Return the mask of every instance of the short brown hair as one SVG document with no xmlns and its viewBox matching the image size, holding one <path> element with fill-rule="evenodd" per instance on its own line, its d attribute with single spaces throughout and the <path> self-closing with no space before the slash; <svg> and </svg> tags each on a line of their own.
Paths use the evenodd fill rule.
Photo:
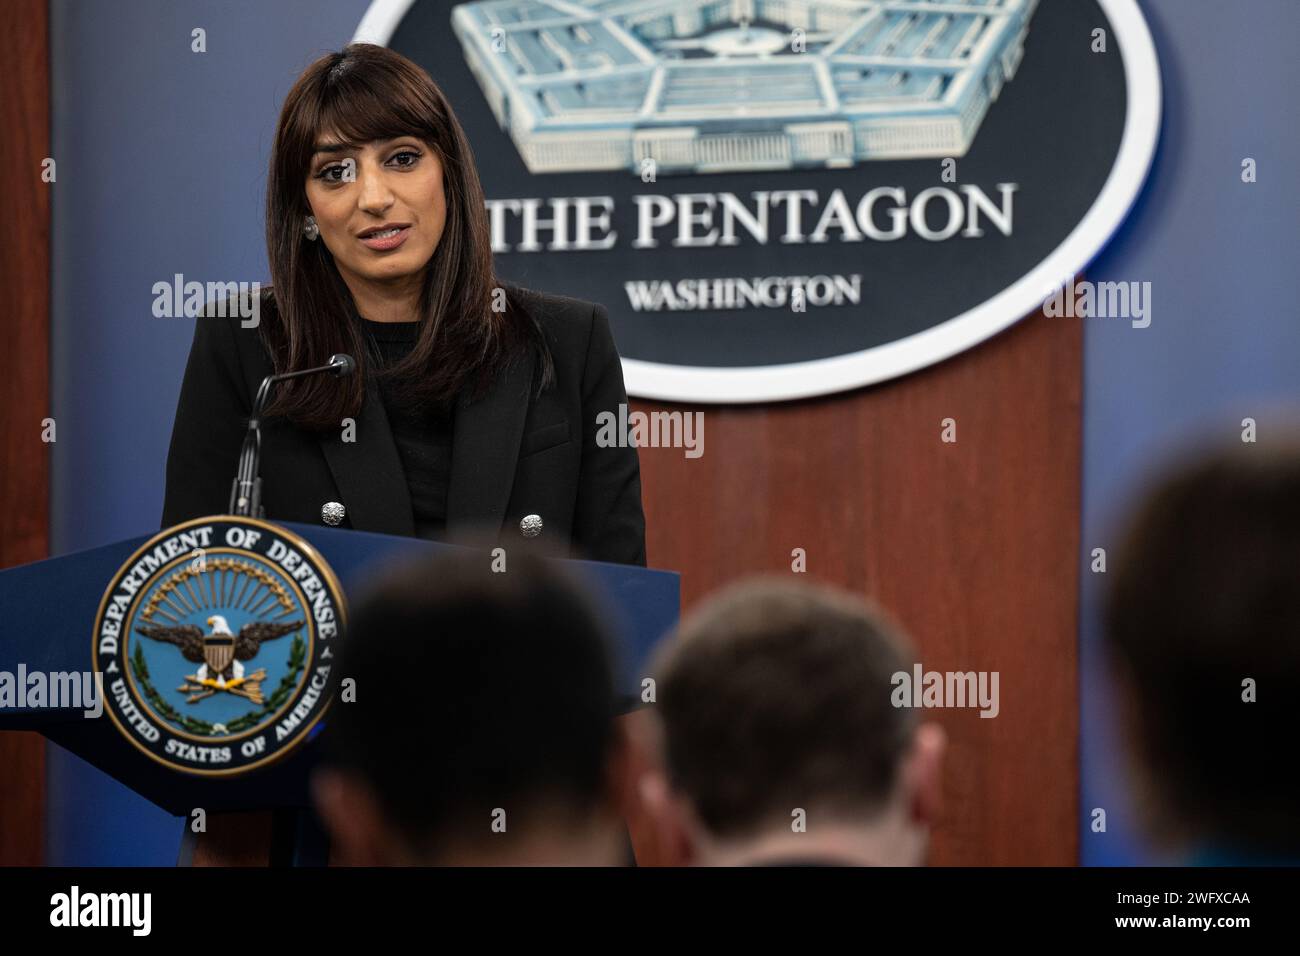
<svg viewBox="0 0 1300 956">
<path fill-rule="evenodd" d="M 1300 792 L 1294 767 L 1295 709 L 1300 698 L 1300 444 L 1281 446 L 1240 445 L 1199 457 L 1166 473 L 1132 519 L 1112 564 L 1113 576 L 1106 606 L 1106 635 L 1110 651 L 1131 677 L 1136 719 L 1132 729 L 1138 758 L 1144 763 L 1166 821 L 1193 837 L 1243 849 L 1290 853 L 1300 849 Z M 1244 702 L 1244 679 L 1256 681 L 1258 702 Z"/>
<path fill-rule="evenodd" d="M 494 837 L 486 823 L 495 807 L 509 807 L 512 831 L 567 824 L 561 812 L 581 821 L 606 799 L 606 769 L 613 743 L 615 652 L 589 588 L 563 566 L 534 555 L 511 553 L 508 573 L 497 573 L 482 552 L 449 549 L 401 562 L 383 571 L 356 606 L 338 656 L 337 675 L 355 680 L 357 701 L 334 705 L 326 734 L 326 760 L 368 780 L 390 821 L 423 853 L 434 856 L 451 845 L 475 846 Z"/>
<path fill-rule="evenodd" d="M 657 662 L 658 710 L 664 730 L 667 768 L 675 787 L 689 798 L 704 825 L 717 836 L 742 836 L 781 820 L 787 823 L 794 808 L 859 818 L 874 814 L 887 799 L 917 722 L 912 710 L 891 705 L 891 675 L 911 667 L 911 650 L 884 617 L 852 594 L 772 578 L 735 585 L 695 610 L 661 652 Z"/>
</svg>

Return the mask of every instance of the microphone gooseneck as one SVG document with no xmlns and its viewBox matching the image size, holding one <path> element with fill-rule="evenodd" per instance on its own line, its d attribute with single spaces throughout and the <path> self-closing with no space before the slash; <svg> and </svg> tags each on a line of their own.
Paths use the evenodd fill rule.
<svg viewBox="0 0 1300 956">
<path fill-rule="evenodd" d="M 354 374 L 357 365 L 352 356 L 340 353 L 332 355 L 326 365 L 303 370 L 264 377 L 255 396 L 241 451 L 237 473 L 233 482 L 228 510 L 230 514 L 253 517 L 264 517 L 264 510 L 261 504 L 261 479 L 259 473 L 261 446 L 261 417 L 273 386 L 286 380 L 327 373 L 339 378 Z"/>
</svg>

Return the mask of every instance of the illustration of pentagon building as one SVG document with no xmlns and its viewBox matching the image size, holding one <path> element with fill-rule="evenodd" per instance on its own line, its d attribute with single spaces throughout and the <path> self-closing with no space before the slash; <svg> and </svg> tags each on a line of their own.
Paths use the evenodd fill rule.
<svg viewBox="0 0 1300 956">
<path fill-rule="evenodd" d="M 454 7 L 451 24 L 497 120 L 513 139 L 525 164 L 533 173 L 625 169 L 636 173 L 652 158 L 659 173 L 679 173 L 849 166 L 862 160 L 961 156 L 968 150 L 989 107 L 1019 65 L 1036 0 L 487 0 Z"/>
</svg>

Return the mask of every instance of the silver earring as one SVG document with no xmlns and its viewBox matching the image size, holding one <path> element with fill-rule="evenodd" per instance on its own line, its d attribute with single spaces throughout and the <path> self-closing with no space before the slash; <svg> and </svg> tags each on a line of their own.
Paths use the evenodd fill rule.
<svg viewBox="0 0 1300 956">
<path fill-rule="evenodd" d="M 303 233 L 306 239 L 310 241 L 315 241 L 319 235 L 319 228 L 313 216 L 307 216 L 303 228 Z"/>
</svg>

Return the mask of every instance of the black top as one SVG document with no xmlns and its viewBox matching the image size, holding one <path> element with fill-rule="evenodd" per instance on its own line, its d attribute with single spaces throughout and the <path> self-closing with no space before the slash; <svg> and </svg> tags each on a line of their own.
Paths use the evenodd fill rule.
<svg viewBox="0 0 1300 956">
<path fill-rule="evenodd" d="M 372 362 L 371 368 L 378 368 L 377 381 L 391 431 L 403 466 L 411 500 L 416 536 L 428 539 L 441 539 L 445 533 L 447 510 L 447 495 L 451 471 L 452 419 L 447 405 L 422 406 L 401 401 L 395 391 L 392 378 L 382 373 L 407 355 L 413 346 L 420 330 L 417 322 L 380 322 L 358 318 L 366 334 Z"/>
</svg>

